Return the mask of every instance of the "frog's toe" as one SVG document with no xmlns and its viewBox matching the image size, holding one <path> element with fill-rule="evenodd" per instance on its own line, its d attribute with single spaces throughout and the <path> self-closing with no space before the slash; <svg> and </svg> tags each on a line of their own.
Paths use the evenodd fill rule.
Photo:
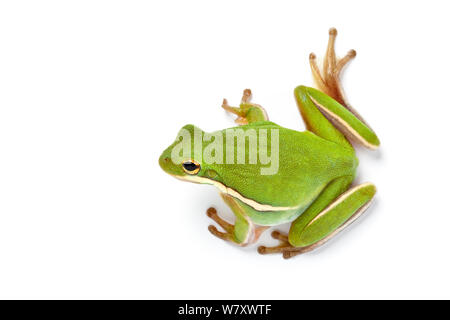
<svg viewBox="0 0 450 320">
<path fill-rule="evenodd" d="M 283 254 L 283 258 L 288 259 L 301 254 L 309 252 L 315 249 L 317 246 L 313 244 L 313 245 L 302 247 L 293 247 L 289 250 L 284 251 Z"/>
<path fill-rule="evenodd" d="M 258 253 L 263 254 L 278 253 L 282 252 L 287 249 L 285 248 L 291 247 L 291 246 L 288 241 L 288 236 L 284 234 L 277 230 L 273 230 L 271 234 L 272 237 L 280 241 L 280 245 L 272 247 L 260 246 L 258 248 Z"/>
<path fill-rule="evenodd" d="M 258 253 L 261 254 L 265 254 L 266 252 L 266 247 L 264 246 L 259 246 L 257 249 Z"/>
<path fill-rule="evenodd" d="M 290 244 L 288 240 L 288 235 L 284 234 L 277 230 L 274 230 L 271 234 L 272 237 L 280 241 L 280 245 L 272 247 L 260 246 L 258 248 L 258 253 L 262 254 L 266 254 L 281 253 L 283 258 L 287 259 L 293 257 L 306 251 L 306 246 L 305 248 L 299 247 L 295 247 Z"/>
<path fill-rule="evenodd" d="M 287 259 L 311 250 L 307 247 L 294 247 L 291 245 L 287 243 L 283 243 L 279 245 L 272 247 L 268 247 L 262 246 L 258 247 L 258 253 L 262 254 L 266 254 L 281 253 L 283 257 L 283 258 Z"/>
<path fill-rule="evenodd" d="M 222 232 L 218 231 L 216 227 L 214 225 L 210 225 L 209 224 L 208 229 L 211 233 L 212 234 L 217 237 L 221 239 L 227 241 L 231 241 L 232 243 L 232 236 L 230 233 Z"/>
<path fill-rule="evenodd" d="M 217 223 L 219 226 L 223 228 L 225 232 L 222 232 L 217 229 L 215 225 L 210 225 L 208 226 L 208 230 L 216 237 L 226 241 L 234 242 L 233 237 L 233 232 L 234 226 L 221 218 L 218 214 L 216 209 L 212 207 L 210 207 L 206 212 L 207 216 Z"/>
<path fill-rule="evenodd" d="M 274 230 L 271 234 L 271 236 L 275 239 L 280 240 L 280 241 L 288 243 L 288 236 L 285 234 L 284 234 L 277 230 Z"/>
<path fill-rule="evenodd" d="M 288 244 L 283 244 L 273 247 L 259 246 L 257 250 L 259 254 L 267 254 L 278 253 L 282 253 L 290 248 L 293 248 Z"/>
<path fill-rule="evenodd" d="M 323 66 L 320 68 L 317 63 L 316 56 L 314 53 L 310 53 L 309 60 L 311 69 L 315 83 L 319 89 L 346 107 L 349 107 L 349 104 L 345 97 L 340 79 L 340 75 L 345 65 L 347 65 L 356 55 L 356 51 L 352 49 L 342 58 L 340 59 L 336 56 L 335 49 L 335 42 L 337 34 L 337 30 L 334 28 L 329 29 L 329 35 L 328 44 L 325 56 L 323 60 Z"/>
<path fill-rule="evenodd" d="M 234 226 L 221 218 L 219 216 L 216 209 L 212 207 L 209 207 L 206 213 L 208 217 L 215 221 L 217 223 L 228 233 L 232 233 L 233 229 Z M 213 227 L 215 226 L 211 226 L 209 227 Z"/>
<path fill-rule="evenodd" d="M 262 106 L 250 102 L 252 95 L 251 89 L 245 89 L 241 99 L 241 103 L 239 107 L 233 107 L 229 105 L 227 100 L 223 98 L 222 107 L 228 112 L 237 115 L 235 122 L 240 125 L 245 125 L 253 122 L 269 120 L 267 114 L 265 110 Z"/>
<path fill-rule="evenodd" d="M 252 95 L 251 89 L 244 89 L 242 98 L 241 99 L 241 103 L 249 103 L 250 100 Z"/>
<path fill-rule="evenodd" d="M 284 251 L 282 254 L 282 255 L 284 259 L 288 259 L 295 256 L 299 254 L 299 252 L 297 251 Z"/>
<path fill-rule="evenodd" d="M 217 210 L 213 207 L 211 207 L 207 209 L 206 213 L 209 218 L 212 218 L 212 216 L 217 214 Z"/>
</svg>

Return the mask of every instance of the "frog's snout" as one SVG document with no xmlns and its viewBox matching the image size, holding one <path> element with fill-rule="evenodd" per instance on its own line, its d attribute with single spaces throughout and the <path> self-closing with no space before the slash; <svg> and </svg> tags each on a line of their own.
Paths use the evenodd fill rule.
<svg viewBox="0 0 450 320">
<path fill-rule="evenodd" d="M 159 159 L 159 163 L 160 165 L 163 169 L 166 168 L 170 160 L 169 157 L 162 155 L 161 156 Z"/>
<path fill-rule="evenodd" d="M 160 159 L 160 164 L 163 166 L 168 164 L 170 160 L 168 157 L 165 157 Z"/>
</svg>

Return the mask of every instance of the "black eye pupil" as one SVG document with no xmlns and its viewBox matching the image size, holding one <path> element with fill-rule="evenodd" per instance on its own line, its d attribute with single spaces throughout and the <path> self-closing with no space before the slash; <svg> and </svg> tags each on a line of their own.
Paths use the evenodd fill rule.
<svg viewBox="0 0 450 320">
<path fill-rule="evenodd" d="M 183 162 L 183 167 L 188 171 L 195 171 L 197 168 L 197 164 L 190 162 L 185 162 L 184 164 Z"/>
</svg>

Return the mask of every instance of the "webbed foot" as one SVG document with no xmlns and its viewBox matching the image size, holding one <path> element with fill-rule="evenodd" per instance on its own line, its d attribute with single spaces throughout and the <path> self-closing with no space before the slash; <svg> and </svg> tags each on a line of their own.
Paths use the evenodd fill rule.
<svg viewBox="0 0 450 320">
<path fill-rule="evenodd" d="M 356 56 L 356 51 L 352 49 L 341 59 L 337 58 L 335 51 L 335 40 L 337 35 L 337 31 L 334 27 L 329 30 L 329 39 L 325 57 L 323 61 L 322 69 L 319 68 L 317 63 L 315 54 L 311 53 L 309 57 L 310 65 L 314 80 L 318 89 L 327 94 L 346 108 L 365 124 L 370 128 L 367 122 L 362 117 L 349 103 L 345 95 L 340 79 L 341 73 L 345 65 Z"/>
<path fill-rule="evenodd" d="M 271 233 L 272 237 L 280 241 L 280 245 L 272 247 L 260 246 L 258 248 L 258 253 L 263 254 L 282 253 L 283 258 L 287 259 L 306 252 L 313 250 L 316 246 L 299 247 L 295 247 L 290 244 L 288 240 L 288 236 L 276 230 Z"/>
<path fill-rule="evenodd" d="M 217 213 L 216 209 L 211 207 L 207 211 L 207 216 L 213 220 L 223 228 L 225 232 L 221 232 L 213 225 L 209 225 L 208 230 L 215 236 L 223 240 L 231 242 L 240 246 L 245 246 L 256 242 L 264 231 L 270 227 L 266 226 L 257 226 L 245 220 L 237 219 L 236 223 L 240 225 L 237 229 L 237 234 L 236 231 L 235 225 L 229 223 L 221 218 Z"/>
<path fill-rule="evenodd" d="M 225 231 L 226 232 L 221 232 L 217 230 L 217 229 L 214 225 L 210 225 L 208 226 L 208 230 L 215 236 L 223 240 L 233 242 L 233 237 L 232 233 L 233 233 L 234 226 L 226 221 L 219 217 L 215 208 L 212 207 L 207 210 L 207 216 L 213 220 L 221 226 Z"/>
<path fill-rule="evenodd" d="M 318 67 L 315 54 L 311 53 L 309 58 L 314 80 L 319 89 L 343 105 L 348 106 L 341 84 L 340 75 L 343 68 L 348 62 L 356 56 L 356 51 L 352 49 L 343 58 L 339 59 L 336 57 L 335 48 L 335 40 L 337 35 L 337 31 L 334 27 L 329 30 L 329 39 L 325 57 L 324 57 L 322 70 Z"/>
</svg>

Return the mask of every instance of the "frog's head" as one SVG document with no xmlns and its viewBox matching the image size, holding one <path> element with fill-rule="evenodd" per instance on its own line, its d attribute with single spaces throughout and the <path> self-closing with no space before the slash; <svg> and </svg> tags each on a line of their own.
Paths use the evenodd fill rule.
<svg viewBox="0 0 450 320">
<path fill-rule="evenodd" d="M 196 156 L 195 147 L 203 149 L 203 137 L 205 132 L 193 125 L 189 124 L 181 128 L 174 143 L 164 150 L 159 159 L 159 164 L 165 172 L 179 179 L 192 182 L 201 183 L 211 183 L 213 180 L 218 181 L 219 176 L 214 168 L 203 161 L 201 156 Z M 197 146 L 194 144 L 200 141 L 201 145 Z"/>
</svg>

